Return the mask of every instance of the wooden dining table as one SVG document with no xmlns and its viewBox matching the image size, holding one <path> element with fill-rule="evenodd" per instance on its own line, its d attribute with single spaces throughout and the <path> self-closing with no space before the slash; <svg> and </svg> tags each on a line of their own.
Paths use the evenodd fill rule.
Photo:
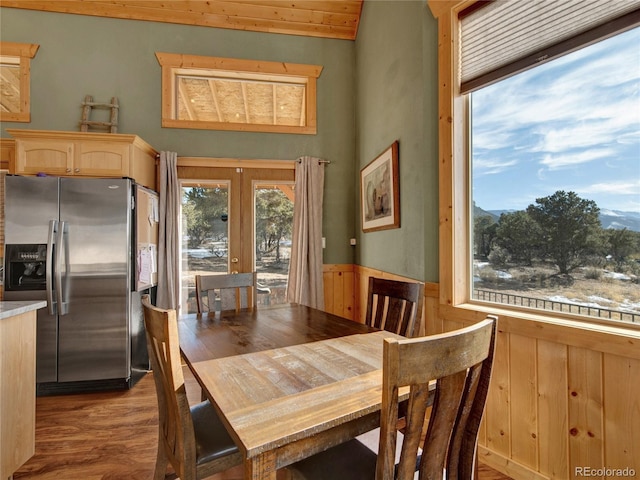
<svg viewBox="0 0 640 480">
<path fill-rule="evenodd" d="M 188 363 L 295 345 L 361 333 L 377 331 L 375 328 L 300 304 L 284 304 L 270 307 L 260 307 L 256 309 L 245 309 L 237 311 L 225 311 L 207 315 L 189 314 L 180 315 L 178 324 L 181 352 Z"/>
<path fill-rule="evenodd" d="M 387 337 L 402 338 L 395 334 L 370 328 L 364 325 L 301 305 L 286 305 L 278 307 L 236 312 L 224 312 L 217 318 L 188 315 L 180 317 L 179 326 L 181 349 L 186 362 L 245 457 L 245 479 L 274 480 L 278 469 L 377 427 L 380 419 L 383 339 Z M 408 392 L 401 392 L 401 399 L 406 398 Z"/>
</svg>

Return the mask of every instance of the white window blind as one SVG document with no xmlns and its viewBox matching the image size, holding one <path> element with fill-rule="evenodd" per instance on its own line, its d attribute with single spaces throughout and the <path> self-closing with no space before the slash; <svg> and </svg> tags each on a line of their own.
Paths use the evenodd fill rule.
<svg viewBox="0 0 640 480">
<path fill-rule="evenodd" d="M 488 84 L 606 37 L 640 24 L 640 0 L 497 0 L 475 5 L 460 13 L 460 71 L 461 89 L 464 93 Z"/>
</svg>

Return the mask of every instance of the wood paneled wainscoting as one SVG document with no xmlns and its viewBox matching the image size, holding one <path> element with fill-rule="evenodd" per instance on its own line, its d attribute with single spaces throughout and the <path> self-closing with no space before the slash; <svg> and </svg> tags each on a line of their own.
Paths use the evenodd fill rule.
<svg viewBox="0 0 640 480">
<path fill-rule="evenodd" d="M 370 276 L 401 281 L 416 281 L 416 280 L 392 274 L 380 270 L 349 264 L 324 265 L 323 271 L 325 310 L 329 312 L 346 318 L 364 323 L 366 313 L 368 281 Z M 425 298 L 438 297 L 438 284 L 428 283 L 425 286 Z M 431 306 L 425 305 L 419 331 L 424 333 L 425 324 L 424 319 L 426 314 L 430 315 L 434 312 L 425 312 Z"/>
<path fill-rule="evenodd" d="M 355 291 L 356 283 L 354 273 L 355 266 L 351 264 L 334 264 L 323 266 L 323 283 L 324 289 L 325 311 L 353 320 L 360 318 L 356 313 Z"/>
<path fill-rule="evenodd" d="M 640 332 L 618 327 L 615 323 L 605 324 L 579 323 L 561 318 L 552 321 L 547 317 L 492 308 L 490 312 L 499 315 L 499 330 L 493 376 L 479 441 L 480 461 L 516 479 L 574 479 L 588 476 L 601 479 L 640 478 Z M 401 280 L 411 280 L 365 267 L 347 265 L 327 265 L 324 272 L 325 290 L 325 308 L 333 313 L 363 322 L 368 277 L 372 275 Z M 438 283 L 426 283 L 425 288 L 425 304 L 422 328 L 428 334 L 452 330 L 481 320 L 489 310 L 480 306 L 451 307 L 440 303 Z"/>
</svg>

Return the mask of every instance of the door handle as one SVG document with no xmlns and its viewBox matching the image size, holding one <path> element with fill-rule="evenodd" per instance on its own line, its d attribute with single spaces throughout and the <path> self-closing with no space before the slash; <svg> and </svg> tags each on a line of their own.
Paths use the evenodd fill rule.
<svg viewBox="0 0 640 480">
<path fill-rule="evenodd" d="M 69 267 L 69 252 L 66 234 L 67 232 L 67 225 L 65 221 L 60 221 L 57 231 L 56 242 L 57 246 L 56 253 L 55 270 L 56 292 L 59 315 L 64 315 L 68 313 L 67 302 L 65 302 L 64 292 L 68 290 L 68 285 L 65 284 L 63 289 L 62 276 L 62 262 L 61 258 L 64 250 L 65 258 L 65 281 L 67 280 Z"/>
<path fill-rule="evenodd" d="M 47 247 L 46 260 L 46 265 L 45 278 L 48 309 L 50 315 L 56 315 L 57 313 L 56 303 L 54 300 L 52 279 L 53 281 L 53 255 L 54 235 L 57 230 L 57 220 L 50 220 L 49 223 Z"/>
</svg>

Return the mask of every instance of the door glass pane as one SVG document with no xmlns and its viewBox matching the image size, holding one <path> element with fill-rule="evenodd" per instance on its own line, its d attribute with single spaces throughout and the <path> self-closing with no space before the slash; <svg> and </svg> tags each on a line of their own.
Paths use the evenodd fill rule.
<svg viewBox="0 0 640 480">
<path fill-rule="evenodd" d="M 270 305 L 286 303 L 286 293 L 291 247 L 293 219 L 293 185 L 287 184 L 277 185 L 256 185 L 254 190 L 255 196 L 255 266 L 259 285 L 257 299 L 258 305 Z"/>
<path fill-rule="evenodd" d="M 222 273 L 228 273 L 228 223 L 229 201 L 229 182 L 203 183 L 196 184 L 183 182 L 182 187 L 181 225 L 182 251 L 182 312 L 193 313 L 197 311 L 195 299 L 195 275 L 217 272 Z"/>
</svg>

